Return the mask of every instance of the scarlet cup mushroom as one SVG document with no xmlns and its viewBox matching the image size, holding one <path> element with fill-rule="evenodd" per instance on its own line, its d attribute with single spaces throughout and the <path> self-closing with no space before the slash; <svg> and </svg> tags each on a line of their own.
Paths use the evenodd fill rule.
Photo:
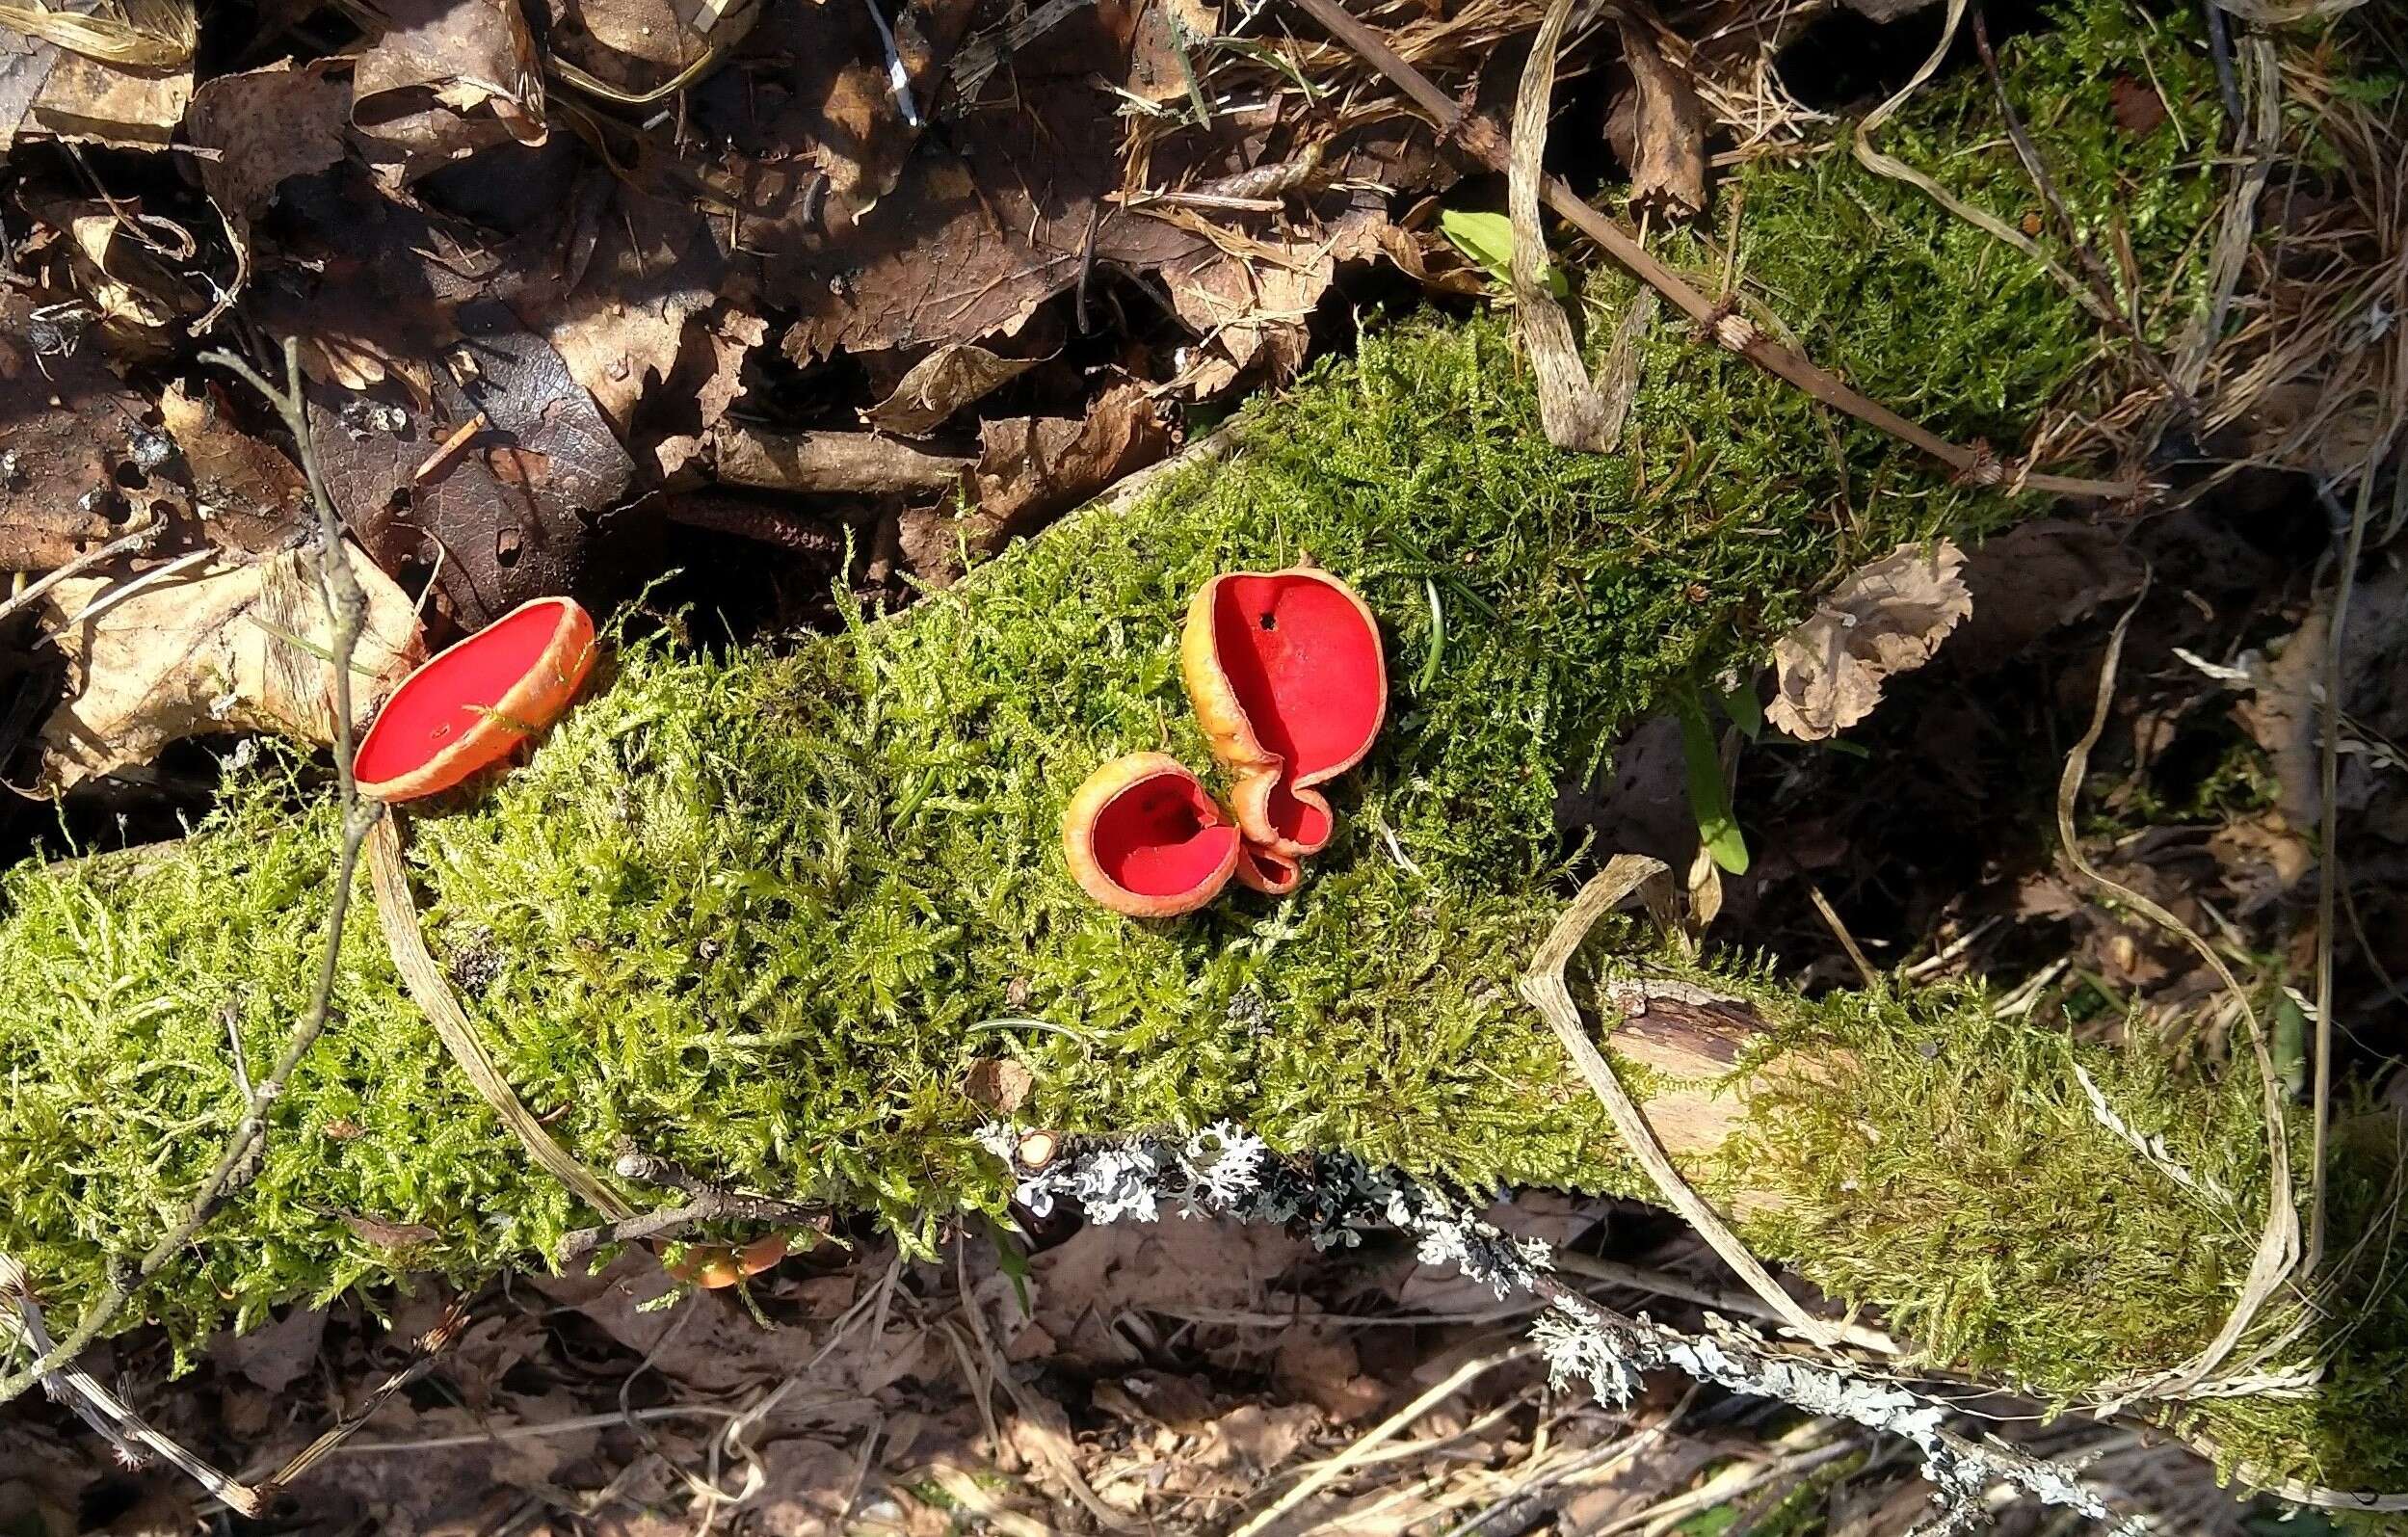
<svg viewBox="0 0 2408 1537">
<path fill-rule="evenodd" d="M 1352 768 L 1368 753 L 1386 716 L 1388 684 L 1377 624 L 1364 601 L 1343 581 L 1318 569 L 1299 568 L 1277 572 L 1236 572 L 1215 577 L 1199 591 L 1188 611 L 1181 645 L 1182 676 L 1209 747 L 1232 778 L 1231 803 L 1240 832 L 1260 864 L 1266 854 L 1285 861 L 1291 888 L 1295 861 L 1328 844 L 1336 819 L 1327 800 L 1312 788 Z"/>
<path fill-rule="evenodd" d="M 764 1272 L 781 1261 L 789 1254 L 790 1240 L 785 1233 L 774 1233 L 743 1246 L 724 1245 L 689 1245 L 680 1260 L 664 1266 L 673 1277 L 704 1289 L 721 1289 Z"/>
<path fill-rule="evenodd" d="M 1192 912 L 1211 902 L 1240 866 L 1239 834 L 1192 770 L 1167 755 L 1142 752 L 1118 758 L 1098 769 L 1076 791 L 1063 815 L 1064 849 L 1074 879 L 1095 901 L 1113 911 L 1136 917 L 1171 917 Z"/>
<path fill-rule="evenodd" d="M 437 654 L 409 675 L 376 717 L 357 751 L 354 773 L 361 795 L 388 803 L 415 799 L 449 789 L 504 758 L 560 715 L 587 677 L 595 659 L 595 624 L 590 615 L 572 599 L 555 597 L 531 600 Z"/>
</svg>

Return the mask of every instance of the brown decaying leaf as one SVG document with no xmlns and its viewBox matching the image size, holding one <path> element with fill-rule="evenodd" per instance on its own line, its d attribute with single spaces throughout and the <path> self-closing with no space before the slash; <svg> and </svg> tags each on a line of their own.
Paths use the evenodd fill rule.
<svg viewBox="0 0 2408 1537">
<path fill-rule="evenodd" d="M 67 266 L 79 290 L 97 312 L 94 331 L 114 357 L 129 362 L 156 362 L 170 356 L 184 337 L 181 320 L 207 307 L 198 291 L 132 234 L 124 218 L 102 201 L 38 204 L 38 217 L 50 227 L 66 231 Z"/>
<path fill-rule="evenodd" d="M 228 419 L 222 392 L 213 386 L 198 391 L 180 382 L 172 382 L 159 399 L 165 431 L 175 440 L 191 472 L 202 529 L 222 547 L 262 554 L 283 542 L 309 500 L 302 472 L 281 450 L 242 431 Z"/>
<path fill-rule="evenodd" d="M 1954 543 L 1944 539 L 1932 544 L 1907 544 L 1854 572 L 1804 622 L 1772 648 L 1780 690 L 1765 711 L 1768 719 L 1786 733 L 1803 740 L 1825 740 L 1869 714 L 1878 703 L 1887 677 L 1923 666 L 1948 633 L 1972 611 L 1972 600 L 1961 575 L 1966 557 Z"/>
<path fill-rule="evenodd" d="M 578 590 L 590 555 L 588 515 L 616 504 L 633 480 L 634 464 L 556 352 L 498 304 L 463 305 L 455 316 L 463 339 L 451 353 L 456 361 L 432 380 L 436 411 L 423 418 L 403 412 L 398 429 L 342 415 L 343 401 L 323 390 L 311 418 L 313 438 L 330 492 L 372 556 L 389 572 L 411 567 L 436 572 L 441 605 L 465 628 L 478 628 L 529 597 Z M 437 443 L 482 411 L 490 427 L 428 477 L 415 475 Z"/>
<path fill-rule="evenodd" d="M 58 137 L 132 149 L 157 149 L 169 144 L 194 94 L 194 75 L 190 64 L 156 71 L 125 70 L 62 50 L 57 53 L 19 130 L 36 127 Z"/>
<path fill-rule="evenodd" d="M 184 124 L 194 146 L 218 151 L 198 164 L 202 183 L 224 221 L 235 252 L 236 274 L 220 305 L 230 305 L 248 281 L 251 251 L 251 221 L 286 178 L 320 172 L 343 159 L 350 93 L 341 83 L 327 78 L 325 64 L 299 66 L 286 62 L 256 70 L 216 77 L 201 84 L 195 93 Z"/>
<path fill-rule="evenodd" d="M 2119 127 L 2124 133 L 2136 138 L 2147 136 L 2167 121 L 2168 116 L 2163 100 L 2153 86 L 2130 76 L 2120 76 L 2111 85 L 2109 93 L 2110 111 Z"/>
<path fill-rule="evenodd" d="M 0 30 L 0 154 L 9 150 L 62 53 L 56 46 L 8 30 Z"/>
<path fill-rule="evenodd" d="M 863 420 L 876 429 L 908 437 L 923 437 L 935 431 L 957 412 L 1045 359 L 1041 356 L 1007 356 L 976 342 L 944 343 L 914 364 L 883 401 L 863 411 Z"/>
<path fill-rule="evenodd" d="M 123 575 L 69 578 L 44 596 L 45 622 L 72 665 L 67 695 L 41 729 L 40 789 L 51 794 L 93 777 L 148 760 L 169 743 L 191 736 L 247 730 L 269 731 L 319 746 L 332 741 L 331 626 L 308 555 L 286 550 L 251 565 L 207 570 L 144 590 L 79 623 L 66 623 L 126 579 Z M 421 657 L 416 620 L 408 596 L 355 552 L 354 564 L 368 601 L 356 655 L 353 692 L 362 714 Z"/>
<path fill-rule="evenodd" d="M 119 530 L 111 514 L 122 513 L 123 496 L 114 478 L 120 466 L 136 461 L 146 404 L 122 385 L 92 345 L 66 352 L 40 353 L 32 302 L 20 290 L 0 291 L 0 421 L 7 429 L 0 446 L 0 570 L 40 571 L 54 569 Z"/>
<path fill-rule="evenodd" d="M 956 517 L 949 507 L 912 509 L 900 516 L 899 539 L 904 565 L 924 581 L 942 586 L 960 574 L 962 552 L 980 557 L 1170 452 L 1173 439 L 1144 385 L 1129 382 L 1116 385 L 1096 400 L 1082 418 L 1007 418 L 982 422 L 982 453 L 975 471 L 976 508 L 967 518 Z"/>
<path fill-rule="evenodd" d="M 387 25 L 361 54 L 354 71 L 352 119 L 364 139 L 388 150 L 387 170 L 400 181 L 409 181 L 485 147 L 510 141 L 536 146 L 545 142 L 542 77 L 536 47 L 516 0 L 379 0 L 377 10 Z"/>
<path fill-rule="evenodd" d="M 966 1097 L 988 1111 L 1009 1117 L 1025 1102 L 1035 1084 L 1034 1074 L 1024 1066 L 1009 1059 L 983 1059 L 974 1063 L 965 1077 L 963 1091 Z"/>
<path fill-rule="evenodd" d="M 724 305 L 713 315 L 685 332 L 683 350 L 662 392 L 669 399 L 692 403 L 696 431 L 674 433 L 649 445 L 649 451 L 659 474 L 665 479 L 677 474 L 701 452 L 708 432 L 725 418 L 732 403 L 744 393 L 743 362 L 749 352 L 766 342 L 768 324 L 750 312 Z"/>
<path fill-rule="evenodd" d="M 1629 88 L 1618 95 L 1608 115 L 1606 136 L 1615 152 L 1631 172 L 1631 202 L 1676 218 L 1691 217 L 1705 208 L 1705 110 L 1687 77 L 1666 61 L 1651 36 L 1648 11 L 1627 8 L 1617 13 L 1627 66 L 1632 77 Z"/>
</svg>

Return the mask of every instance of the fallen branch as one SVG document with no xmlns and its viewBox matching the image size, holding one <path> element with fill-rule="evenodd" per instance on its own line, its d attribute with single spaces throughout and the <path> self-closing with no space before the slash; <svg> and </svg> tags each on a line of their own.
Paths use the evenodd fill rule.
<svg viewBox="0 0 2408 1537">
<path fill-rule="evenodd" d="M 722 486 L 822 494 L 906 495 L 945 491 L 963 483 L 975 464 L 967 458 L 928 453 L 896 439 L 869 433 L 831 432 L 778 433 L 738 423 L 721 422 L 710 432 L 715 479 Z"/>
<path fill-rule="evenodd" d="M 1808 358 L 1772 340 L 1748 320 L 1697 291 L 1559 177 L 1548 176 L 1541 188 L 1547 203 L 1643 282 L 1662 294 L 1719 344 L 1813 397 L 1941 460 L 1970 484 L 2116 500 L 2137 494 L 2140 486 L 2132 480 L 2102 480 L 2033 472 L 2000 459 L 1985 447 L 1956 445 L 1864 395 Z M 1338 40 L 1406 92 L 1445 140 L 1461 146 L 1476 162 L 1498 173 L 1511 173 L 1512 144 L 1485 119 L 1472 117 L 1335 0 L 1292 0 Z"/>
<path fill-rule="evenodd" d="M 608 1224 L 571 1231 L 563 1236 L 557 1255 L 564 1267 L 609 1244 L 643 1241 L 674 1236 L 703 1223 L 723 1220 L 766 1223 L 782 1229 L 825 1223 L 829 1214 L 824 1206 L 738 1192 L 697 1179 L 675 1163 L 641 1153 L 624 1153 L 614 1169 L 622 1178 L 677 1189 L 688 1198 L 684 1204 L 621 1218 Z"/>
<path fill-rule="evenodd" d="M 255 1175 L 268 1114 L 329 1022 L 352 886 L 362 844 L 381 818 L 381 808 L 359 797 L 352 771 L 352 661 L 365 614 L 365 597 L 350 563 L 341 519 L 325 487 L 311 441 L 296 342 L 288 337 L 283 348 L 286 386 L 279 391 L 242 358 L 221 351 L 202 356 L 245 379 L 276 408 L 298 447 L 318 517 L 319 566 L 324 597 L 331 618 L 331 687 L 334 696 L 335 755 L 342 826 L 322 958 L 309 1004 L 291 1031 L 268 1076 L 257 1084 L 218 1160 L 192 1197 L 181 1218 L 147 1251 L 130 1274 L 114 1264 L 109 1279 L 67 1335 L 25 1368 L 0 1378 L 0 1405 L 76 1360 L 113 1322 L 138 1287 L 176 1258 L 231 1196 Z"/>
</svg>

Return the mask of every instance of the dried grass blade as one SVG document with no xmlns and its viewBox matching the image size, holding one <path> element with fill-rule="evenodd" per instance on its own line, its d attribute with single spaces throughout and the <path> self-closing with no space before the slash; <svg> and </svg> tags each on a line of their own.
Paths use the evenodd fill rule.
<svg viewBox="0 0 2408 1537">
<path fill-rule="evenodd" d="M 409 992 L 474 1088 L 536 1160 L 595 1209 L 614 1222 L 635 1216 L 635 1208 L 560 1145 L 517 1098 L 463 1012 L 445 974 L 426 947 L 409 880 L 395 816 L 386 815 L 372 832 L 367 842 L 367 862 L 375 904 L 390 956 Z"/>
<path fill-rule="evenodd" d="M 1674 1165 L 1651 1126 L 1591 1039 L 1565 980 L 1566 965 L 1596 920 L 1629 894 L 1669 875 L 1667 864 L 1640 855 L 1617 855 L 1585 886 L 1546 941 L 1518 987 L 1523 998 L 1548 1020 L 1582 1076 L 1608 1113 L 1622 1138 L 1666 1200 L 1781 1318 L 1803 1337 L 1828 1349 L 1840 1343 L 1840 1334 L 1832 1324 L 1810 1313 L 1778 1283 Z"/>
<path fill-rule="evenodd" d="M 2114 1387 L 2115 1403 L 2152 1397 L 2181 1397 L 2203 1382 L 2225 1362 L 2269 1298 L 2295 1273 L 2302 1256 L 2302 1239 L 2278 1080 L 2264 1029 L 2240 982 L 2210 942 L 2163 906 L 2104 873 L 2082 854 L 2073 819 L 2091 753 L 2103 735 L 2112 702 L 2124 641 L 2149 587 L 2145 575 L 2141 590 L 2117 622 L 2103 660 L 2092 718 L 2065 762 L 2056 799 L 2057 831 L 2066 860 L 2081 876 L 2184 941 L 2205 962 L 2237 1004 L 2261 1083 L 2269 1164 L 2268 1210 L 2256 1253 L 2239 1296 L 2214 1338 L 2190 1360 L 2171 1369 Z"/>
<path fill-rule="evenodd" d="M 1513 128 L 1508 198 L 1513 235 L 1511 269 L 1517 319 L 1536 378 L 1542 424 L 1548 440 L 1560 448 L 1598 453 L 1611 452 L 1619 439 L 1623 420 L 1588 377 L 1571 323 L 1545 282 L 1548 257 L 1540 218 L 1540 189 L 1557 60 L 1574 0 L 1551 0 L 1535 39 L 1520 83 Z"/>
</svg>

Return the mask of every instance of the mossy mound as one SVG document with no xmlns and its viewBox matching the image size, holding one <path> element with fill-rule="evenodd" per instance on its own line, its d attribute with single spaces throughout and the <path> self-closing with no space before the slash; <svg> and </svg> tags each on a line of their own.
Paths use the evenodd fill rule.
<svg viewBox="0 0 2408 1537">
<path fill-rule="evenodd" d="M 1510 986 L 1563 900 L 1578 847 L 1556 828 L 1557 787 L 1588 782 L 1618 733 L 1681 685 L 1752 654 L 1837 573 L 1903 541 L 1999 527 L 2021 508 L 1950 483 L 1929 464 L 1665 326 L 1649 342 L 1627 454 L 1597 459 L 1549 450 L 1502 325 L 1421 321 L 1389 330 L 1250 414 L 1231 462 L 1176 475 L 1126 512 L 1085 514 L 903 614 L 771 657 L 707 662 L 641 645 L 516 774 L 412 827 L 431 941 L 522 1098 L 595 1166 L 626 1141 L 734 1184 L 865 1207 L 922 1240 L 964 1208 L 1003 1209 L 1006 1175 L 970 1138 L 983 1114 L 959 1090 L 972 1059 L 1012 1053 L 1037 1074 L 1025 1119 L 1098 1133 L 1240 1119 L 1282 1147 L 1336 1147 L 1427 1177 L 1643 1191 L 1601 1116 Z M 327 902 L 334 815 L 323 797 L 253 769 L 207 824 L 164 859 L 15 870 L 4 883 L 0 1237 L 63 1311 L 177 1212 L 239 1112 L 227 1021 L 262 1062 L 306 999 Z M 1336 785 L 1340 834 L 1290 901 L 1235 894 L 1185 923 L 1144 927 L 1089 906 L 1062 868 L 1055 823 L 1072 787 L 1107 756 L 1151 748 L 1207 762 L 1178 684 L 1176 630 L 1187 596 L 1211 573 L 1312 560 L 1354 581 L 1384 623 L 1396 681 L 1390 726 L 1368 763 Z M 463 1278 L 541 1259 L 590 1215 L 532 1166 L 457 1073 L 405 994 L 364 913 L 346 938 L 338 1015 L 278 1110 L 261 1174 L 142 1301 L 181 1341 L 280 1303 L 431 1270 Z M 1819 359 L 1949 434 L 2009 440 L 2041 410 L 2095 391 L 2096 331 L 2045 273 L 1839 153 L 1747 170 L 1744 274 Z M 2181 1222 L 2092 1277 L 2173 1299 L 2148 1330 L 2099 1327 L 2051 1355 L 2014 1324 L 2071 1247 L 2130 1237 L 2109 1191 L 2024 1243 L 2001 1214 L 1995 1285 L 1964 1286 L 1952 1258 L 1868 1236 L 1825 1272 L 1842 1290 L 1894 1304 L 1952 1347 L 2051 1390 L 2167 1364 L 2211 1333 L 2252 1237 L 2231 1224 Z M 2141 265 L 2182 292 L 2197 283 L 2215 183 L 2168 131 L 2124 135 L 2106 104 L 2115 77 L 2153 71 L 2195 143 L 2210 142 L 2215 82 L 2195 40 L 2103 5 L 2013 50 L 2016 88 L 2077 200 L 2125 207 Z M 2010 217 L 2027 196 L 1976 82 L 1934 93 L 1890 145 Z M 2276 1404 L 2241 1450 L 2314 1477 L 2378 1477 L 2383 1461 Z M 2255 1129 L 2150 1079 L 2142 1118 L 2193 1126 L 2210 1165 L 2246 1171 Z M 1816 1270 L 1810 1214 L 1760 1232 Z M 1710 289 L 1722 261 L 1685 235 L 1663 248 Z M 1993 1049 L 1962 998 L 1933 1014 Z M 400 1223 L 434 1234 L 404 1253 L 380 1243 Z M 1629 290 L 1601 278 L 1605 313 Z"/>
</svg>

